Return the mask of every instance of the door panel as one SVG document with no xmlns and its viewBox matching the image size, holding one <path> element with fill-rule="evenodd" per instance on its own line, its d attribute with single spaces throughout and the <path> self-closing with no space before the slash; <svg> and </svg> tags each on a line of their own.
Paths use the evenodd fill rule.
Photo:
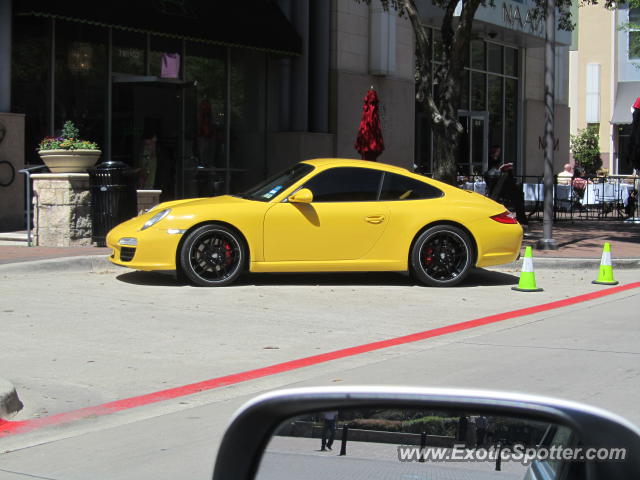
<svg viewBox="0 0 640 480">
<path fill-rule="evenodd" d="M 480 175 L 487 170 L 488 152 L 488 129 L 489 123 L 488 116 L 488 112 L 466 112 L 459 115 L 459 120 L 462 125 L 464 130 L 460 138 L 457 161 L 459 174 L 464 175 Z"/>
<path fill-rule="evenodd" d="M 264 254 L 266 262 L 289 261 L 323 261 L 356 260 L 361 258 L 372 249 L 385 230 L 389 221 L 389 209 L 379 202 L 329 202 L 325 203 L 299 204 L 285 202 L 273 205 L 265 215 L 264 230 Z"/>
</svg>

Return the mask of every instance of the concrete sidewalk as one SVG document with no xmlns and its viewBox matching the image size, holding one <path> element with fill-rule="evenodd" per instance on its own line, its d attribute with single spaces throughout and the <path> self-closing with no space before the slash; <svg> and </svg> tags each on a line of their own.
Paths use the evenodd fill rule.
<svg viewBox="0 0 640 480">
<path fill-rule="evenodd" d="M 543 251 L 535 250 L 535 244 L 543 235 L 543 222 L 531 222 L 523 243 L 523 248 L 528 245 L 534 246 L 534 257 L 541 259 L 549 258 L 562 259 L 567 263 L 568 259 L 585 260 L 585 259 L 600 260 L 604 243 L 609 242 L 612 248 L 612 256 L 614 260 L 624 260 L 622 264 L 637 264 L 634 260 L 640 261 L 640 225 L 632 224 L 621 221 L 562 221 L 554 225 L 553 236 L 560 248 L 555 251 Z M 50 272 L 56 265 L 63 267 L 62 263 L 88 265 L 85 257 L 101 256 L 106 258 L 111 252 L 109 248 L 87 247 L 57 248 L 53 247 L 29 247 L 25 245 L 3 245 L 0 241 L 0 267 L 9 264 L 25 264 L 22 268 L 39 265 L 47 265 Z M 37 260 L 66 259 L 62 262 L 31 263 Z M 584 268 L 584 262 L 578 261 L 579 268 Z M 10 271 L 20 271 L 16 267 Z"/>
<path fill-rule="evenodd" d="M 612 258 L 617 259 L 640 259 L 640 225 L 618 221 L 562 221 L 554 224 L 552 234 L 559 247 L 557 251 L 541 251 L 535 250 L 537 240 L 543 238 L 543 222 L 532 222 L 526 235 L 523 244 L 533 246 L 534 250 L 534 257 L 547 258 L 600 258 L 604 243 L 609 242 L 612 248 Z"/>
</svg>

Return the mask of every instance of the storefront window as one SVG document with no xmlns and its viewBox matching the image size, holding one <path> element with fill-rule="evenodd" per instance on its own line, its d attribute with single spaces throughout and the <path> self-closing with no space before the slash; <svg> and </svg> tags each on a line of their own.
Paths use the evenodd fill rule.
<svg viewBox="0 0 640 480">
<path fill-rule="evenodd" d="M 55 105 L 54 126 L 57 133 L 66 120 L 71 120 L 76 125 L 82 138 L 96 142 L 100 148 L 104 148 L 105 120 L 107 116 L 105 109 L 106 60 L 106 47 L 108 39 L 106 29 L 79 23 L 56 21 L 55 84 Z"/>
<path fill-rule="evenodd" d="M 16 16 L 13 25 L 12 71 L 12 112 L 25 114 L 25 164 L 41 164 L 40 158 L 35 150 L 41 139 L 49 134 L 49 114 L 48 110 L 49 88 L 50 21 L 47 19 L 23 16 Z"/>
<path fill-rule="evenodd" d="M 629 154 L 629 146 L 632 129 L 632 125 L 617 125 L 618 145 L 618 166 L 617 173 L 623 175 L 628 175 L 633 174 L 633 168 Z"/>
<path fill-rule="evenodd" d="M 182 42 L 177 39 L 158 36 L 151 36 L 151 48 L 149 61 L 150 63 L 150 75 L 167 79 L 177 79 L 182 77 L 181 67 L 181 63 Z"/>
<path fill-rule="evenodd" d="M 459 139 L 458 162 L 459 171 L 465 174 L 485 168 L 486 152 L 494 145 L 502 147 L 504 161 L 518 162 L 518 94 L 519 56 L 518 49 L 480 40 L 473 40 L 470 44 L 468 58 L 465 59 L 465 71 L 460 75 L 459 120 L 463 125 L 463 133 Z M 416 104 L 416 150 L 415 161 L 422 171 L 433 171 L 433 148 L 428 116 L 421 105 Z M 441 51 L 439 30 L 431 30 L 435 54 Z M 441 64 L 436 60 L 433 65 L 434 79 Z M 433 86 L 434 97 L 438 94 L 438 83 Z"/>
<path fill-rule="evenodd" d="M 145 60 L 146 36 L 142 34 L 122 30 L 114 29 L 112 36 L 113 41 L 112 60 L 112 69 L 114 73 L 137 75 L 145 75 Z"/>
<path fill-rule="evenodd" d="M 471 74 L 471 110 L 480 111 L 486 110 L 486 74 L 473 72 Z"/>
<path fill-rule="evenodd" d="M 518 136 L 517 132 L 518 106 L 518 81 L 506 78 L 505 81 L 505 130 L 504 134 L 505 142 L 503 150 L 503 158 L 505 162 L 511 162 L 515 163 L 517 159 L 517 142 Z"/>
<path fill-rule="evenodd" d="M 193 160 L 190 171 L 185 172 L 185 189 L 189 191 L 190 196 L 209 196 L 224 193 L 225 188 L 227 164 L 225 143 L 226 137 L 226 124 L 225 120 L 226 104 L 226 49 L 194 42 L 187 45 L 187 55 L 185 59 L 185 72 L 187 83 L 194 85 L 196 106 L 195 111 L 196 116 L 192 129 L 187 129 L 186 134 L 188 143 L 187 147 L 193 154 Z"/>
<path fill-rule="evenodd" d="M 486 62 L 485 43 L 481 40 L 471 40 L 471 68 L 481 70 L 486 70 Z"/>
<path fill-rule="evenodd" d="M 502 56 L 502 46 L 494 44 L 487 44 L 488 66 L 488 70 L 489 72 L 501 74 L 503 61 Z"/>
<path fill-rule="evenodd" d="M 489 103 L 488 107 L 489 113 L 489 146 L 502 146 L 503 141 L 502 137 L 503 117 L 503 80 L 501 76 L 489 75 L 488 80 Z"/>
<path fill-rule="evenodd" d="M 464 70 L 460 78 L 461 82 L 460 83 L 460 103 L 459 108 L 463 110 L 469 110 L 469 77 L 470 75 L 468 70 Z"/>
<path fill-rule="evenodd" d="M 640 59 L 640 8 L 629 8 L 629 24 L 628 47 L 628 56 L 629 60 L 636 60 Z"/>
<path fill-rule="evenodd" d="M 266 140 L 265 131 L 266 113 L 265 109 L 266 87 L 266 61 L 264 53 L 243 49 L 233 49 L 231 53 L 231 126 L 230 153 L 232 172 L 231 191 L 236 192 L 245 191 L 266 176 Z"/>
<path fill-rule="evenodd" d="M 518 76 L 518 50 L 513 48 L 505 47 L 504 50 L 504 71 L 505 75 L 514 76 Z"/>
</svg>

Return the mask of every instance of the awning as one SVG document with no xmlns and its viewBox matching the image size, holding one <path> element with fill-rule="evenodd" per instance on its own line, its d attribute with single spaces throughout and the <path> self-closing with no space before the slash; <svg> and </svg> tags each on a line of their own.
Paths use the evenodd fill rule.
<svg viewBox="0 0 640 480">
<path fill-rule="evenodd" d="M 610 124 L 632 124 L 632 107 L 638 97 L 640 97 L 640 82 L 619 82 L 617 85 L 616 97 L 614 109 Z"/>
<path fill-rule="evenodd" d="M 112 0 L 108 2 L 76 1 L 60 2 L 36 0 L 22 0 L 13 4 L 16 15 L 28 15 L 53 18 L 130 31 L 233 47 L 243 47 L 288 55 L 301 55 L 302 43 L 300 37 L 275 3 L 270 0 L 245 0 L 233 2 L 218 0 L 201 1 L 193 0 Z"/>
</svg>

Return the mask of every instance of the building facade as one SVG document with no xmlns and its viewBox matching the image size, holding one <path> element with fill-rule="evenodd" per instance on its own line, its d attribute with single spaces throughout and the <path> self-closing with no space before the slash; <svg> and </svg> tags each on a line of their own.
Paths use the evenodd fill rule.
<svg viewBox="0 0 640 480">
<path fill-rule="evenodd" d="M 633 170 L 627 159 L 627 146 L 631 128 L 632 114 L 632 106 L 640 94 L 640 32 L 628 29 L 627 25 L 640 23 L 640 9 L 627 7 L 608 11 L 603 5 L 585 5 L 574 9 L 578 22 L 578 27 L 575 33 L 570 53 L 570 105 L 571 109 L 570 130 L 573 135 L 585 128 L 594 128 L 599 134 L 601 156 L 603 163 L 602 168 L 607 170 L 610 174 L 632 174 Z"/>
<path fill-rule="evenodd" d="M 458 167 L 461 174 L 482 174 L 487 168 L 488 150 L 493 147 L 501 147 L 503 162 L 513 162 L 519 175 L 542 176 L 544 169 L 544 23 L 533 16 L 534 2 L 505 0 L 492 6 L 480 7 L 476 15 L 463 80 L 463 96 L 459 113 L 459 119 L 464 129 L 461 147 L 458 154 Z M 569 114 L 567 93 L 569 32 L 556 30 L 555 95 L 555 171 L 559 170 L 568 157 L 568 128 Z M 432 143 L 424 114 L 416 107 L 416 163 L 424 165 L 423 170 L 430 170 L 433 156 Z M 437 68 L 438 26 L 441 22 L 440 11 L 426 2 L 421 2 L 424 24 L 431 26 L 434 50 L 434 68 Z"/>
<path fill-rule="evenodd" d="M 358 158 L 354 145 L 365 94 L 371 86 L 378 91 L 386 149 L 379 161 L 430 172 L 433 164 L 432 138 L 424 115 L 415 101 L 413 33 L 408 19 L 383 10 L 378 1 L 368 5 L 351 0 L 247 0 L 230 6 L 229 2 L 142 0 L 133 8 L 120 0 L 106 7 L 77 2 L 58 4 L 36 0 L 0 0 L 2 26 L 13 33 L 0 37 L 0 51 L 11 57 L 9 72 L 0 72 L 0 110 L 25 117 L 23 163 L 29 165 L 41 163 L 35 148 L 43 136 L 55 136 L 67 119 L 75 122 L 84 138 L 97 142 L 103 150 L 102 160 L 119 160 L 138 170 L 152 151 L 155 164 L 154 174 L 141 175 L 141 187 L 162 189 L 162 200 L 241 191 L 271 174 L 304 158 L 331 156 Z M 531 16 L 533 2 L 504 0 L 478 10 L 463 83 L 465 92 L 459 117 L 466 130 L 459 155 L 459 171 L 466 174 L 486 171 L 489 147 L 501 146 L 504 160 L 515 163 L 519 174 L 543 175 L 544 92 L 543 25 Z M 557 31 L 556 126 L 556 163 L 561 166 L 568 159 L 567 55 L 568 35 Z M 440 12 L 427 1 L 419 1 L 421 16 L 432 37 L 434 69 L 438 60 Z M 22 212 L 0 212 L 1 228 L 22 227 Z"/>
</svg>

